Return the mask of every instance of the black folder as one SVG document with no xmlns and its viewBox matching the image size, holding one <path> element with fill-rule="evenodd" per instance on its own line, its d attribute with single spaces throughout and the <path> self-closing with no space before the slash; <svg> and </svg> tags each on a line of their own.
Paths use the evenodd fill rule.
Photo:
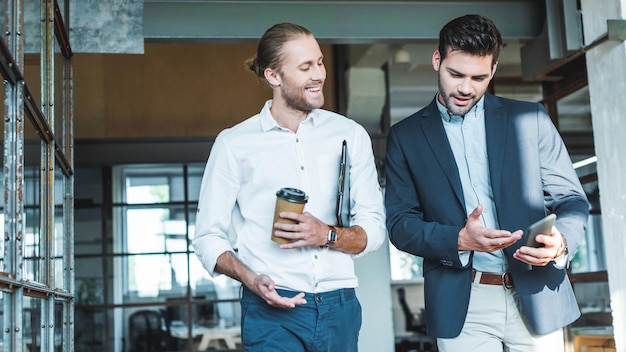
<svg viewBox="0 0 626 352">
<path fill-rule="evenodd" d="M 349 159 L 346 140 L 344 140 L 342 144 L 342 150 L 339 170 L 337 203 L 336 206 L 336 211 L 337 225 L 340 227 L 349 227 L 350 219 L 350 196 L 349 191 L 350 187 L 349 184 L 350 180 L 349 173 Z"/>
</svg>

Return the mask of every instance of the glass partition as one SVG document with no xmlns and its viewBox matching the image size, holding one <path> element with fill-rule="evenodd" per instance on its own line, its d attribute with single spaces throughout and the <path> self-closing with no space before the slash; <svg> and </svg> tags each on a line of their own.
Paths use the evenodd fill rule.
<svg viewBox="0 0 626 352">
<path fill-rule="evenodd" d="M 23 327 L 24 325 L 23 331 L 24 351 L 36 350 L 40 350 L 42 345 L 42 317 L 41 313 L 42 309 L 42 302 L 40 298 L 25 297 L 22 315 Z"/>
<path fill-rule="evenodd" d="M 77 186 L 77 194 L 75 226 L 76 232 L 76 318 L 85 319 L 91 328 L 102 319 L 102 326 L 108 329 L 104 333 L 103 350 L 115 350 L 123 345 L 127 348 L 146 348 L 145 341 L 137 331 L 146 328 L 137 322 L 153 319 L 160 321 L 163 329 L 152 333 L 165 335 L 164 340 L 156 339 L 173 351 L 195 350 L 220 347 L 216 341 L 208 340 L 210 333 L 224 332 L 234 344 L 238 343 L 240 316 L 239 297 L 240 283 L 225 276 L 212 278 L 202 266 L 193 251 L 191 241 L 194 231 L 197 201 L 204 164 L 171 164 L 167 165 L 124 165 L 108 167 L 78 169 L 76 173 L 83 176 Z M 82 326 L 76 334 L 76 351 L 91 339 L 101 339 Z"/>
<path fill-rule="evenodd" d="M 66 252 L 65 241 L 67 232 L 63 206 L 64 206 L 64 201 L 65 177 L 59 168 L 55 168 L 55 180 L 54 209 L 53 228 L 51 248 L 53 271 L 54 286 L 51 288 L 61 289 L 65 288 L 65 269 L 64 262 L 70 259 L 66 257 Z"/>
<path fill-rule="evenodd" d="M 24 210 L 25 226 L 23 246 L 24 264 L 24 268 L 23 273 L 24 279 L 40 283 L 43 283 L 43 260 L 44 250 L 41 235 L 41 207 L 40 185 L 41 179 L 41 174 L 38 168 L 34 167 L 27 167 L 24 172 Z"/>
</svg>

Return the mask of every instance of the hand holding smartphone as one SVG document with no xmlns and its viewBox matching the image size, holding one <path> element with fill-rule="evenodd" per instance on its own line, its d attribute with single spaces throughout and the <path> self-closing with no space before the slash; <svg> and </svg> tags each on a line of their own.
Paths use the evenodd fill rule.
<svg viewBox="0 0 626 352">
<path fill-rule="evenodd" d="M 556 219 L 556 214 L 550 214 L 545 217 L 529 226 L 527 231 L 526 246 L 534 247 L 537 248 L 545 246 L 543 243 L 536 242 L 535 239 L 536 235 L 541 234 L 549 235 L 554 224 Z"/>
</svg>

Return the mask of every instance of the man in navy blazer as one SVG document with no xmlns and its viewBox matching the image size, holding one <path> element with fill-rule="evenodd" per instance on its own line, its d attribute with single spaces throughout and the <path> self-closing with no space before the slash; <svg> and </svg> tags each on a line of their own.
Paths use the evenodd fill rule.
<svg viewBox="0 0 626 352">
<path fill-rule="evenodd" d="M 491 20 L 478 15 L 466 15 L 450 21 L 440 32 L 439 45 L 432 58 L 433 67 L 438 73 L 439 91 L 434 100 L 425 108 L 392 126 L 388 137 L 386 168 L 386 196 L 387 225 L 391 242 L 400 250 L 423 258 L 427 334 L 437 337 L 438 351 L 525 351 L 564 351 L 562 328 L 581 316 L 565 269 L 584 237 L 589 206 L 562 139 L 541 104 L 506 99 L 485 93 L 495 72 L 502 43 L 500 33 Z M 544 247 L 537 248 L 524 245 L 527 227 L 548 213 L 557 214 L 557 220 L 551 231 L 535 237 Z"/>
</svg>

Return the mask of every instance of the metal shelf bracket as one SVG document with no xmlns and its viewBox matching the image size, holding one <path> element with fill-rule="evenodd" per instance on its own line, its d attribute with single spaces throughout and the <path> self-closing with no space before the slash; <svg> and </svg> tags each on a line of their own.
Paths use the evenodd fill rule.
<svg viewBox="0 0 626 352">
<path fill-rule="evenodd" d="M 626 20 L 621 19 L 617 20 L 610 19 L 607 20 L 607 24 L 608 40 L 615 41 L 626 41 Z"/>
</svg>

